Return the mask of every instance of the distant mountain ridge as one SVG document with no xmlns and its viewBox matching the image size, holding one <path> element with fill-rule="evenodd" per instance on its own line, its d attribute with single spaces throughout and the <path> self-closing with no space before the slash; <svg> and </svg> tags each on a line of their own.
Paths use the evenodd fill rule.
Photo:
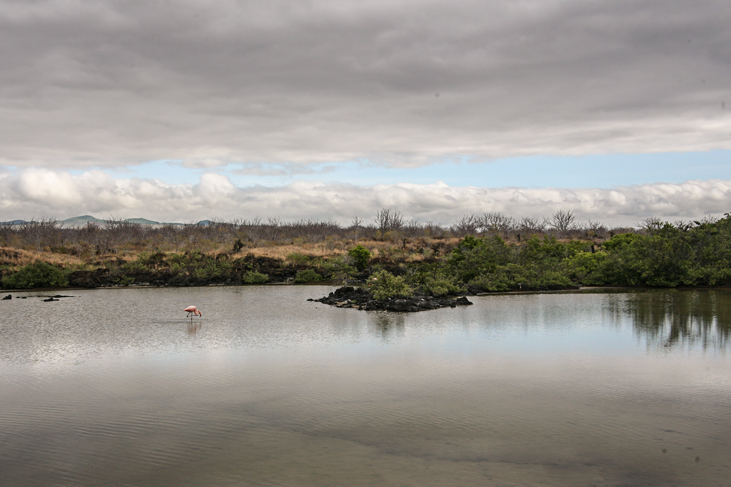
<svg viewBox="0 0 731 487">
<path fill-rule="evenodd" d="M 65 226 L 81 226 L 85 225 L 90 222 L 95 223 L 104 223 L 106 220 L 99 219 L 94 217 L 90 215 L 84 215 L 82 216 L 74 217 L 63 220 L 57 222 Z"/>
<path fill-rule="evenodd" d="M 58 220 L 57 223 L 65 227 L 79 227 L 91 223 L 104 224 L 110 220 L 100 219 L 90 215 L 83 215 L 62 220 Z M 143 218 L 129 218 L 122 221 L 144 225 L 185 225 L 181 223 L 163 222 L 163 223 Z M 0 221 L 0 225 L 21 225 L 29 222 L 25 220 L 15 219 L 17 220 Z M 205 225 L 209 224 L 209 220 L 203 220 L 203 221 L 196 223 Z"/>
</svg>

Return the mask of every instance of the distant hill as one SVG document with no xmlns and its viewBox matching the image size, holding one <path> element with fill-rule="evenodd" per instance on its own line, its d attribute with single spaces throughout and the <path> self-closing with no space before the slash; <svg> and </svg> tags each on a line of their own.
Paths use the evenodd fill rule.
<svg viewBox="0 0 731 487">
<path fill-rule="evenodd" d="M 125 219 L 126 222 L 136 223 L 146 225 L 160 225 L 161 223 L 143 218 L 132 218 L 128 219 Z"/>
<path fill-rule="evenodd" d="M 109 220 L 100 219 L 90 215 L 83 215 L 79 216 L 57 221 L 58 224 L 64 227 L 81 227 L 91 222 L 91 223 L 104 224 Z M 124 220 L 126 222 L 134 223 L 142 225 L 186 225 L 182 223 L 164 222 L 163 223 L 143 218 L 129 218 Z M 28 222 L 25 220 L 15 219 L 17 220 L 0 221 L 0 225 L 20 225 Z M 205 225 L 210 223 L 207 219 L 203 221 L 196 224 Z"/>
<path fill-rule="evenodd" d="M 102 224 L 107 222 L 107 220 L 99 219 L 90 215 L 84 215 L 59 221 L 60 224 L 67 227 L 72 227 L 83 226 L 90 222 Z M 130 218 L 123 221 L 145 225 L 161 225 L 161 223 L 143 218 Z"/>
<path fill-rule="evenodd" d="M 82 216 L 74 217 L 64 220 L 57 222 L 64 226 L 73 227 L 86 225 L 88 222 L 99 223 L 104 223 L 105 220 L 98 219 L 90 215 L 84 215 Z"/>
</svg>

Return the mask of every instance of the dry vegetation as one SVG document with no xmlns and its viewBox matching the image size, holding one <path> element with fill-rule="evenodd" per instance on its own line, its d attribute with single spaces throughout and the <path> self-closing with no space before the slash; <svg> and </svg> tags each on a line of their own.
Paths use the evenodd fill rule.
<svg viewBox="0 0 731 487">
<path fill-rule="evenodd" d="M 0 226 L 0 274 L 4 289 L 19 289 L 45 287 L 160 286 L 240 285 L 244 284 L 330 282 L 360 284 L 379 274 L 377 282 L 393 283 L 386 294 L 393 297 L 407 291 L 432 296 L 450 294 L 527 290 L 568 289 L 580 286 L 642 286 L 659 287 L 731 285 L 731 214 L 721 219 L 671 223 L 650 218 L 639 230 L 622 228 L 608 229 L 592 221 L 580 226 L 570 212 L 557 212 L 549 220 L 515 219 L 495 213 L 469 215 L 448 226 L 404 220 L 398 211 L 380 210 L 372 224 L 365 225 L 357 219 L 348 226 L 310 220 L 288 223 L 277 219 L 185 225 L 147 225 L 119 220 L 67 229 L 51 220 Z"/>
<path fill-rule="evenodd" d="M 63 267 L 94 266 L 111 259 L 123 262 L 135 260 L 142 252 L 182 253 L 198 251 L 211 255 L 251 254 L 255 256 L 286 260 L 291 256 L 332 257 L 343 255 L 357 243 L 369 249 L 373 257 L 394 258 L 404 261 L 414 261 L 446 255 L 465 235 L 499 235 L 507 241 L 520 242 L 534 235 L 550 235 L 565 239 L 580 239 L 600 243 L 615 233 L 626 232 L 633 229 L 608 229 L 594 221 L 579 225 L 572 213 L 560 211 L 546 219 L 523 218 L 517 219 L 497 213 L 466 216 L 448 226 L 405 220 L 399 210 L 381 209 L 371 224 L 356 218 L 346 227 L 331 221 L 304 220 L 287 223 L 278 218 L 211 222 L 205 225 L 144 225 L 117 219 L 100 224 L 89 223 L 81 227 L 64 227 L 51 218 L 14 225 L 0 225 L 0 266 L 9 270 L 38 260 Z"/>
</svg>

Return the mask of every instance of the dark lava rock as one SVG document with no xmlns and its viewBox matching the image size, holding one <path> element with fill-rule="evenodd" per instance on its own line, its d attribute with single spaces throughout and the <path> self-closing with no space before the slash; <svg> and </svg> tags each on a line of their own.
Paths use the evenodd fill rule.
<svg viewBox="0 0 731 487">
<path fill-rule="evenodd" d="M 50 302 L 59 301 L 59 299 L 56 299 L 52 297 L 51 297 L 47 299 L 42 300 L 44 301 L 42 302 Z"/>
<path fill-rule="evenodd" d="M 2 300 L 10 300 L 12 299 L 12 295 L 9 294 L 2 298 Z"/>
<path fill-rule="evenodd" d="M 342 308 L 355 308 L 361 310 L 371 311 L 414 312 L 450 307 L 469 305 L 473 304 L 464 296 L 456 299 L 448 297 L 420 296 L 401 298 L 392 298 L 377 300 L 365 289 L 347 286 L 339 288 L 325 297 L 318 299 L 311 299 L 307 301 L 314 301 Z"/>
</svg>

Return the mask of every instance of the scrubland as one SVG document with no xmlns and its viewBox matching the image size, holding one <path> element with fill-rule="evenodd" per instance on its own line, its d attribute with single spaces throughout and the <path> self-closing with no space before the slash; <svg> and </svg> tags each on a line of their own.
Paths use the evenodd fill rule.
<svg viewBox="0 0 731 487">
<path fill-rule="evenodd" d="M 468 215 L 449 225 L 406 221 L 398 210 L 382 209 L 369 224 L 355 218 L 350 225 L 311 220 L 287 222 L 277 218 L 263 220 L 212 221 L 205 225 L 144 225 L 118 219 L 68 229 L 50 219 L 0 227 L 0 271 L 4 288 L 130 285 L 177 286 L 219 284 L 253 284 L 279 282 L 306 282 L 365 283 L 376 275 L 382 276 L 374 290 L 384 296 L 396 291 L 382 288 L 389 281 L 400 294 L 418 293 L 436 295 L 516 290 L 559 289 L 588 285 L 646 286 L 666 287 L 708 285 L 714 286 L 731 284 L 731 221 L 729 217 L 672 223 L 650 218 L 636 228 L 608 228 L 597 222 L 577 222 L 573 213 L 560 211 L 545 219 L 515 218 L 497 213 Z"/>
</svg>

